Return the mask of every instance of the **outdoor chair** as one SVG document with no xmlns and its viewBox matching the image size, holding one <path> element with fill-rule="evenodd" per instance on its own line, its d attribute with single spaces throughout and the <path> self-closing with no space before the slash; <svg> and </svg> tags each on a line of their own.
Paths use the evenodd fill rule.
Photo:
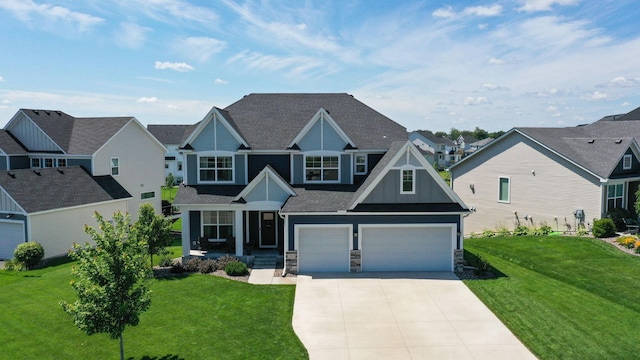
<svg viewBox="0 0 640 360">
<path fill-rule="evenodd" d="M 626 232 L 630 233 L 631 234 L 637 234 L 639 230 L 640 226 L 637 222 L 632 219 L 624 219 L 623 217 L 623 221 L 626 226 Z"/>
</svg>

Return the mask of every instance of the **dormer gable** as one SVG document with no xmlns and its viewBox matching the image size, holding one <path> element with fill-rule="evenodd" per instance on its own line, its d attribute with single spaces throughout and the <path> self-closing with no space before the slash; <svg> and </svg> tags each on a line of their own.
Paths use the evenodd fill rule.
<svg viewBox="0 0 640 360">
<path fill-rule="evenodd" d="M 268 164 L 235 198 L 233 202 L 246 203 L 251 203 L 258 202 L 262 203 L 269 202 L 276 202 L 281 205 L 291 196 L 296 196 L 295 192 L 287 182 L 279 176 L 275 170 Z"/>
<path fill-rule="evenodd" d="M 462 201 L 444 181 L 431 165 L 427 161 L 411 141 L 407 141 L 403 143 L 395 142 L 389 151 L 379 162 L 354 196 L 354 199 L 348 210 L 353 210 L 360 204 L 367 203 L 371 204 L 392 203 L 459 204 L 462 209 L 468 209 Z"/>
<path fill-rule="evenodd" d="M 346 148 L 351 150 L 358 147 L 331 117 L 328 111 L 321 107 L 291 142 L 287 148 L 290 149 L 299 149 L 302 151 L 342 151 Z"/>
<path fill-rule="evenodd" d="M 183 142 L 180 147 L 186 149 L 190 147 L 197 151 L 230 151 L 234 152 L 240 149 L 246 149 L 250 148 L 249 144 L 245 141 L 238 131 L 231 125 L 231 120 L 226 118 L 222 113 L 224 111 L 214 107 L 203 119 L 189 136 Z"/>
<path fill-rule="evenodd" d="M 64 149 L 60 146 L 41 128 L 30 118 L 29 113 L 36 115 L 46 110 L 32 110 L 22 109 L 17 112 L 7 124 L 4 129 L 9 132 L 30 151 L 55 152 L 59 152 L 64 153 Z M 63 114 L 68 117 L 66 114 L 59 112 L 55 112 L 56 116 L 59 113 Z"/>
</svg>

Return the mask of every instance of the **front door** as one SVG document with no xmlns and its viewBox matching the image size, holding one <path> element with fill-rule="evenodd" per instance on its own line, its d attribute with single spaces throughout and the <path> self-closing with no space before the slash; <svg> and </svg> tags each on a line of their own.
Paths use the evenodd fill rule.
<svg viewBox="0 0 640 360">
<path fill-rule="evenodd" d="M 276 212 L 261 212 L 260 243 L 260 247 L 269 248 L 273 248 L 277 247 L 277 229 Z"/>
</svg>

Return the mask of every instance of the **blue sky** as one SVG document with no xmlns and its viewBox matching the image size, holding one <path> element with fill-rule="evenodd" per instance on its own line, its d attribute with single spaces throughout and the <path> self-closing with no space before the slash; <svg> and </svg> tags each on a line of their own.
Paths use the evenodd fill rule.
<svg viewBox="0 0 640 360">
<path fill-rule="evenodd" d="M 212 106 L 225 107 L 247 94 L 258 92 L 346 92 L 410 129 L 438 130 L 483 128 L 490 131 L 507 130 L 515 126 L 571 126 L 596 120 L 605 115 L 624 113 L 640 106 L 640 29 L 637 25 L 638 4 L 634 1 L 606 0 L 412 1 L 292 1 L 84 0 L 0 0 L 0 123 L 1 127 L 21 108 L 58 109 L 75 116 L 134 116 L 144 124 L 191 124 L 201 120 Z"/>
</svg>

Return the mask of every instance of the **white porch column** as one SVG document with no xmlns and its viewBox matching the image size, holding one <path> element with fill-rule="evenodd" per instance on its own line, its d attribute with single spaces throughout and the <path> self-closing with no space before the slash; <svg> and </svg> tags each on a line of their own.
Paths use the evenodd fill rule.
<svg viewBox="0 0 640 360">
<path fill-rule="evenodd" d="M 190 235 L 189 228 L 190 230 L 189 217 L 189 211 L 181 209 L 182 230 L 182 256 L 189 256 L 191 247 L 190 240 Z"/>
<path fill-rule="evenodd" d="M 243 210 L 235 210 L 235 238 L 236 256 L 242 256 L 243 254 L 244 235 L 243 218 Z"/>
</svg>

